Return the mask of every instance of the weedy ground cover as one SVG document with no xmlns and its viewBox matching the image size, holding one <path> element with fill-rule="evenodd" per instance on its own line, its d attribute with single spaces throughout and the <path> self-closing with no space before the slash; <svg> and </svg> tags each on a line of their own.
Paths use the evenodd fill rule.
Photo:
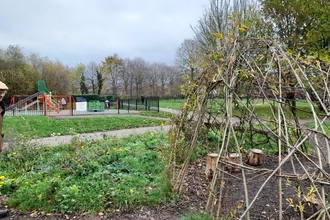
<svg viewBox="0 0 330 220">
<path fill-rule="evenodd" d="M 159 133 L 155 134 L 150 132 L 141 136 L 133 135 L 126 138 L 114 138 L 110 137 L 97 141 L 87 141 L 81 142 L 74 139 L 71 144 L 52 147 L 41 147 L 22 145 L 7 149 L 0 156 L 0 195 L 5 195 L 9 197 L 8 205 L 21 211 L 28 211 L 37 210 L 47 212 L 56 212 L 69 213 L 83 211 L 94 213 L 106 210 L 118 209 L 125 210 L 142 204 L 153 205 L 167 202 L 176 197 L 171 192 L 168 182 L 163 173 L 164 167 L 164 151 L 167 147 L 167 138 L 165 134 Z"/>
</svg>

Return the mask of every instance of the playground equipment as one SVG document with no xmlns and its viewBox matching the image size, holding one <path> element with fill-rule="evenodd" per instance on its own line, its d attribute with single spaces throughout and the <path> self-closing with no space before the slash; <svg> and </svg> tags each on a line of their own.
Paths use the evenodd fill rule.
<svg viewBox="0 0 330 220">
<path fill-rule="evenodd" d="M 56 92 L 50 92 L 47 88 L 44 80 L 38 80 L 38 92 L 32 95 L 14 95 L 11 99 L 10 106 L 6 110 L 10 111 L 14 114 L 21 113 L 28 110 L 33 110 L 42 111 L 46 115 L 61 114 L 66 113 L 62 111 L 60 114 L 60 107 L 61 105 L 60 100 L 63 99 L 69 100 L 68 101 L 71 106 L 71 98 L 66 96 L 60 96 L 52 95 Z M 70 111 L 69 114 L 73 114 Z"/>
<path fill-rule="evenodd" d="M 38 83 L 38 90 L 41 95 L 38 98 L 38 100 L 42 102 L 44 100 L 47 105 L 49 106 L 58 113 L 60 112 L 59 107 L 59 106 L 58 102 L 55 101 L 52 96 L 52 92 L 47 89 L 46 85 L 44 80 L 39 80 Z M 47 94 L 48 91 L 48 96 Z"/>
<path fill-rule="evenodd" d="M 20 111 L 23 110 L 27 110 L 33 106 L 38 103 L 37 97 L 39 94 L 40 93 L 36 93 L 34 94 L 29 96 L 25 95 L 15 95 L 11 98 L 10 105 L 8 108 L 6 108 L 7 111 L 11 110 L 16 109 Z"/>
</svg>

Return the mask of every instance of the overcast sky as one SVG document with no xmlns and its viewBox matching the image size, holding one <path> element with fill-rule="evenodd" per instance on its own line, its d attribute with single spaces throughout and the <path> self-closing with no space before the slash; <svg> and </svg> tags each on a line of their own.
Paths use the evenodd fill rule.
<svg viewBox="0 0 330 220">
<path fill-rule="evenodd" d="M 92 61 L 100 64 L 106 57 L 115 53 L 122 59 L 128 58 L 133 59 L 139 56 L 149 63 L 158 62 L 163 62 L 169 65 L 174 65 L 175 51 L 185 39 L 189 39 L 193 37 L 191 26 L 195 27 L 209 5 L 209 0 L 0 0 L 0 49 L 5 49 L 10 45 L 17 45 L 23 48 L 24 54 L 35 53 L 43 57 L 48 57 L 52 60 L 58 60 L 65 64 L 73 67 L 79 63 L 88 64 Z"/>
</svg>

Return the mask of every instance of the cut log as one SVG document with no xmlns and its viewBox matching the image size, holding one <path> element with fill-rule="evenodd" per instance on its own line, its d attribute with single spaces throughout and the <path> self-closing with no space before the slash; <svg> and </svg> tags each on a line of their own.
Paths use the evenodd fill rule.
<svg viewBox="0 0 330 220">
<path fill-rule="evenodd" d="M 232 163 L 241 165 L 241 159 L 240 161 L 241 153 L 229 153 L 227 159 L 227 161 L 231 163 L 227 165 L 227 168 L 229 172 L 240 172 L 241 170 L 240 166 L 236 166 L 232 164 Z"/>
<path fill-rule="evenodd" d="M 260 166 L 262 163 L 263 155 L 263 151 L 259 149 L 251 149 L 248 155 L 248 159 L 247 164 L 251 165 L 252 166 Z"/>
<path fill-rule="evenodd" d="M 205 171 L 206 179 L 208 180 L 212 180 L 213 176 L 216 171 L 217 167 L 218 154 L 214 153 L 209 153 L 211 154 L 207 154 L 206 159 L 206 167 Z"/>
</svg>

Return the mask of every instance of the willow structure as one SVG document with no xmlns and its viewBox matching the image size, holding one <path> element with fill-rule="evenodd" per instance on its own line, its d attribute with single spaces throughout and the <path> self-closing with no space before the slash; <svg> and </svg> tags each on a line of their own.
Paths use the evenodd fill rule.
<svg viewBox="0 0 330 220">
<path fill-rule="evenodd" d="M 285 211 L 290 207 L 303 219 L 313 218 L 324 219 L 330 219 L 329 206 L 326 200 L 326 195 L 330 190 L 330 177 L 329 171 L 330 158 L 328 136 L 325 130 L 325 122 L 329 114 L 329 70 L 314 58 L 294 56 L 284 50 L 282 46 L 271 40 L 259 39 L 249 39 L 237 40 L 234 36 L 222 37 L 219 41 L 220 52 L 211 64 L 207 65 L 197 80 L 192 81 L 188 80 L 183 89 L 187 98 L 180 115 L 174 122 L 174 127 L 171 134 L 171 146 L 168 166 L 171 175 L 173 191 L 180 192 L 183 188 L 183 184 L 194 148 L 199 144 L 201 136 L 207 134 L 211 131 L 217 134 L 218 140 L 216 146 L 209 150 L 218 155 L 217 171 L 213 175 L 208 188 L 209 194 L 205 210 L 216 219 L 227 217 L 236 209 L 233 219 L 257 219 L 252 211 L 255 206 L 261 206 L 265 205 L 260 197 L 264 188 L 271 186 L 279 193 L 277 197 L 272 198 L 278 205 L 274 219 L 285 219 Z M 250 148 L 267 148 L 277 153 L 278 161 L 273 169 L 265 169 L 260 166 L 251 166 L 245 163 L 246 154 Z M 297 103 L 298 99 L 308 104 L 308 111 L 314 127 L 308 127 L 303 124 L 298 113 L 304 112 Z M 240 167 L 239 173 L 230 173 L 227 168 L 231 162 L 227 160 L 230 153 L 238 153 L 240 162 L 234 165 Z M 235 207 L 225 208 L 224 199 L 230 200 L 231 195 L 239 193 L 242 199 Z M 239 189 L 230 189 L 230 175 L 240 180 Z M 289 181 L 297 196 L 287 195 L 284 189 Z M 256 111 L 258 104 L 262 104 L 269 114 L 265 116 Z M 256 177 L 261 181 L 257 190 L 251 191 L 251 184 Z M 288 162 L 292 169 L 283 171 L 282 166 Z M 210 147 L 204 142 L 204 148 Z"/>
</svg>

